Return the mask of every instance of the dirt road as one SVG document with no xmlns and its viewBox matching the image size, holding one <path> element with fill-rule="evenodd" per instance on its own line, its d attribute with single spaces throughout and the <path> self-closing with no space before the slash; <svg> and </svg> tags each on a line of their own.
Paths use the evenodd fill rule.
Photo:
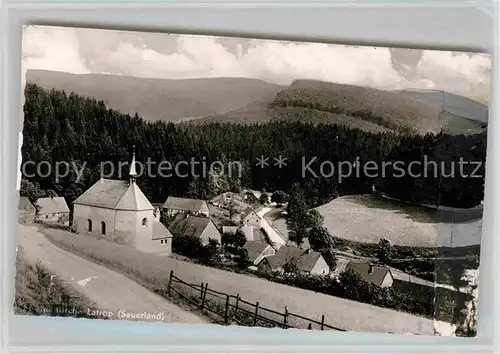
<svg viewBox="0 0 500 354">
<path fill-rule="evenodd" d="M 266 207 L 265 207 L 260 210 L 257 213 L 258 216 L 261 217 L 262 221 L 262 227 L 266 232 L 271 240 L 276 246 L 280 247 L 286 244 L 286 240 L 279 233 L 265 218 L 264 215 L 270 211 L 272 210 L 272 208 Z"/>
<path fill-rule="evenodd" d="M 43 265 L 56 275 L 79 291 L 84 294 L 95 304 L 95 308 L 102 310 L 104 312 L 94 313 L 97 317 L 128 320 L 155 321 L 190 323 L 205 323 L 204 319 L 182 309 L 120 274 L 70 253 L 60 249 L 51 243 L 33 226 L 19 225 L 18 243 L 22 246 L 26 258 L 32 262 L 40 261 Z"/>
</svg>

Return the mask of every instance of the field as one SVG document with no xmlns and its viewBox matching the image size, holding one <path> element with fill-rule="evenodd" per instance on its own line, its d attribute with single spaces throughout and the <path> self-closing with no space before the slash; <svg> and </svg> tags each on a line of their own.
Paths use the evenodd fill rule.
<svg viewBox="0 0 500 354">
<path fill-rule="evenodd" d="M 165 257 L 153 257 L 130 248 L 105 241 L 79 235 L 60 230 L 50 229 L 44 229 L 43 232 L 49 240 L 60 247 L 107 266 L 125 274 L 152 290 L 164 290 L 168 282 L 169 273 L 172 269 L 177 276 L 189 283 L 195 284 L 208 283 L 210 287 L 218 291 L 234 295 L 238 294 L 250 302 L 258 302 L 264 307 L 281 311 L 286 307 L 289 311 L 311 318 L 320 318 L 325 313 L 325 321 L 330 325 L 348 330 L 405 333 L 433 334 L 433 325 L 431 320 L 404 313 L 330 296 L 271 282 L 266 280 L 202 266 Z"/>
<path fill-rule="evenodd" d="M 377 200 L 370 196 L 346 196 L 340 197 L 315 209 L 325 218 L 324 225 L 332 236 L 353 241 L 365 243 L 377 243 L 383 237 L 389 240 L 395 245 L 421 247 L 436 247 L 439 235 L 435 219 L 435 213 L 429 212 L 425 208 L 413 207 L 403 208 L 395 202 Z"/>
</svg>

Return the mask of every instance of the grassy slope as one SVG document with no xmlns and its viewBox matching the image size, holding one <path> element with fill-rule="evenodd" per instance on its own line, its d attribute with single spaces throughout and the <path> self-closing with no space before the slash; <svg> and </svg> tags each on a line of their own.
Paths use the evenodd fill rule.
<svg viewBox="0 0 500 354">
<path fill-rule="evenodd" d="M 50 241 L 60 247 L 102 264 L 127 275 L 153 290 L 164 289 L 169 280 L 169 271 L 173 270 L 176 276 L 191 284 L 208 283 L 209 287 L 218 291 L 235 295 L 238 294 L 247 301 L 254 303 L 259 300 L 260 306 L 282 312 L 287 305 L 288 311 L 308 317 L 321 319 L 322 314 L 326 315 L 325 321 L 330 325 L 351 330 L 404 333 L 415 332 L 428 334 L 432 332 L 432 324 L 429 320 L 408 314 L 322 294 L 271 282 L 266 280 L 193 264 L 165 257 L 155 258 L 130 248 L 109 242 L 88 237 L 82 237 L 65 231 L 52 229 L 42 230 Z M 351 315 L 356 312 L 356 316 Z"/>
<path fill-rule="evenodd" d="M 178 80 L 152 79 L 129 77 L 123 77 L 115 75 L 93 74 L 78 75 L 66 73 L 40 70 L 28 70 L 27 75 L 27 81 L 36 84 L 48 89 L 58 89 L 105 101 L 108 107 L 133 115 L 137 112 L 141 116 L 148 120 L 178 121 L 183 118 L 206 116 L 226 112 L 243 106 L 251 102 L 274 96 L 282 87 L 255 79 L 239 78 L 221 78 Z"/>
<path fill-rule="evenodd" d="M 395 245 L 422 247 L 437 247 L 438 231 L 435 225 L 435 216 L 416 207 L 414 210 L 402 209 L 390 203 L 373 199 L 369 196 L 345 196 L 334 200 L 317 208 L 318 212 L 325 217 L 324 225 L 333 236 L 357 242 L 377 244 L 382 237 L 387 238 Z"/>
<path fill-rule="evenodd" d="M 57 278 L 51 279 L 50 273 L 39 263 L 33 265 L 26 261 L 22 255 L 22 250 L 17 255 L 16 267 L 14 313 L 21 315 L 69 316 L 74 317 L 92 317 L 87 315 L 87 309 L 92 306 L 91 302 L 83 295 L 78 293 L 63 283 Z M 69 313 L 72 309 L 75 313 Z"/>
<path fill-rule="evenodd" d="M 296 80 L 288 88 L 281 90 L 273 100 L 254 102 L 237 110 L 199 120 L 199 122 L 214 121 L 245 123 L 252 123 L 263 122 L 273 119 L 302 120 L 317 123 L 330 123 L 339 124 L 367 131 L 376 132 L 406 128 L 422 133 L 431 132 L 436 132 L 440 131 L 439 110 L 433 106 L 403 95 L 396 93 L 363 87 L 337 84 L 310 80 Z"/>
<path fill-rule="evenodd" d="M 487 127 L 488 115 L 488 107 L 481 103 L 465 97 L 445 92 L 430 90 L 407 90 L 394 91 L 399 93 L 428 103 L 440 108 L 441 110 L 440 118 L 442 125 L 444 131 L 450 134 L 474 134 L 482 132 Z"/>
</svg>

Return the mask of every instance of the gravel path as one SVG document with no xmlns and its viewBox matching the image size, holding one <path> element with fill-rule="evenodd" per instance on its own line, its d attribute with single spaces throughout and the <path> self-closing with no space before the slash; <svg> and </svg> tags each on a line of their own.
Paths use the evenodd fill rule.
<svg viewBox="0 0 500 354">
<path fill-rule="evenodd" d="M 154 321 L 192 323 L 205 323 L 205 320 L 191 313 L 186 311 L 155 294 L 126 277 L 105 267 L 96 264 L 59 248 L 52 244 L 40 233 L 35 226 L 29 226 L 19 225 L 18 243 L 23 247 L 26 257 L 32 262 L 40 261 L 46 267 L 68 284 L 86 295 L 95 304 L 95 308 L 113 313 L 112 319 L 134 320 L 131 315 L 141 316 L 140 321 Z M 108 314 L 101 313 L 98 317 L 107 318 Z M 150 318 L 148 318 L 142 314 L 148 314 Z"/>
</svg>

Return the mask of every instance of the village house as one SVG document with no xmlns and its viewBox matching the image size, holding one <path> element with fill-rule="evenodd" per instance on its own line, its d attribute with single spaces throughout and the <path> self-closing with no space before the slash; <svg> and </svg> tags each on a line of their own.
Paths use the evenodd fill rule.
<svg viewBox="0 0 500 354">
<path fill-rule="evenodd" d="M 35 207 L 30 201 L 27 197 L 20 197 L 18 205 L 18 223 L 25 224 L 33 223 L 35 221 L 36 213 L 36 209 Z"/>
<path fill-rule="evenodd" d="M 210 218 L 195 216 L 188 214 L 184 215 L 178 214 L 169 227 L 169 231 L 174 235 L 193 237 L 199 238 L 203 245 L 207 245 L 210 239 L 217 240 L 220 246 L 221 242 L 221 234 Z"/>
<path fill-rule="evenodd" d="M 228 233 L 237 233 L 235 232 L 240 231 L 244 234 L 247 241 L 256 241 L 266 243 L 266 237 L 262 229 L 256 227 L 250 226 L 223 226 L 222 228 L 222 232 L 223 234 Z"/>
<path fill-rule="evenodd" d="M 346 270 L 352 270 L 359 274 L 365 281 L 376 285 L 383 288 L 390 287 L 392 286 L 394 280 L 393 276 L 391 272 L 388 268 L 381 266 L 373 265 L 369 263 L 363 262 L 357 262 L 351 261 L 346 265 Z"/>
<path fill-rule="evenodd" d="M 311 249 L 305 250 L 294 247 L 287 246 L 283 246 L 273 255 L 263 258 L 261 262 L 257 265 L 260 272 L 271 272 L 277 270 L 282 270 L 286 264 L 293 263 L 296 265 L 299 271 L 307 274 L 318 275 L 327 275 L 331 271 L 328 265 L 321 254 L 321 253 L 310 250 Z"/>
<path fill-rule="evenodd" d="M 251 208 L 247 208 L 245 212 L 243 214 L 241 218 L 241 221 L 244 226 L 252 226 L 260 228 L 262 228 L 263 224 L 262 218 L 258 215 L 256 211 L 255 211 Z"/>
<path fill-rule="evenodd" d="M 169 216 L 174 216 L 180 213 L 187 213 L 196 216 L 209 216 L 209 209 L 207 203 L 203 200 L 184 198 L 172 197 L 168 197 L 166 201 L 163 206 L 163 211 Z"/>
<path fill-rule="evenodd" d="M 43 198 L 39 198 L 36 202 L 36 206 L 37 212 L 35 219 L 36 221 L 48 224 L 64 226 L 69 226 L 70 215 L 70 211 L 68 205 L 63 197 L 47 197 Z"/>
<path fill-rule="evenodd" d="M 258 192 L 250 190 L 246 190 L 241 193 L 241 194 L 243 201 L 247 203 L 248 204 L 259 204 L 260 202 L 259 200 L 260 196 L 260 192 Z"/>
<path fill-rule="evenodd" d="M 73 202 L 73 230 L 79 234 L 100 237 L 112 242 L 129 246 L 147 253 L 170 254 L 172 236 L 163 224 L 159 223 L 159 216 L 154 213 L 155 209 L 143 193 L 136 183 L 135 154 L 134 154 L 129 172 L 130 180 L 111 180 L 102 178 L 93 185 Z"/>
<path fill-rule="evenodd" d="M 247 241 L 243 248 L 247 250 L 248 254 L 248 260 L 256 267 L 265 257 L 274 255 L 276 252 L 274 248 L 268 244 L 262 242 L 256 241 Z"/>
</svg>

